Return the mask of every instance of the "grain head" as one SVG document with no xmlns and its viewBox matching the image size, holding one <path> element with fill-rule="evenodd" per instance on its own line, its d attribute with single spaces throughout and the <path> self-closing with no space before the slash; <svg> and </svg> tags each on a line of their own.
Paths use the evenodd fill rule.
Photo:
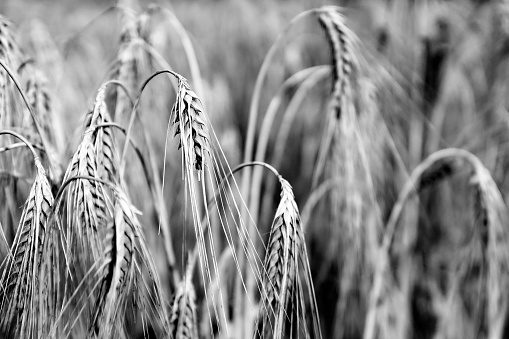
<svg viewBox="0 0 509 339">
<path fill-rule="evenodd" d="M 42 256 L 48 227 L 47 219 L 53 203 L 53 198 L 50 187 L 40 160 L 35 158 L 36 176 L 27 200 L 24 206 L 22 215 L 12 247 L 12 257 L 8 257 L 6 267 L 1 277 L 0 284 L 3 288 L 0 294 L 1 298 L 0 310 L 2 317 L 0 324 L 0 330 L 3 336 L 10 336 L 30 338 L 42 337 L 41 328 L 44 324 L 37 322 L 44 321 L 39 316 L 40 312 L 45 314 L 46 309 L 39 306 L 52 302 L 40 299 L 40 287 L 43 283 L 39 275 L 42 263 L 49 258 Z M 44 298 L 51 298 L 55 297 L 45 294 Z"/>
</svg>

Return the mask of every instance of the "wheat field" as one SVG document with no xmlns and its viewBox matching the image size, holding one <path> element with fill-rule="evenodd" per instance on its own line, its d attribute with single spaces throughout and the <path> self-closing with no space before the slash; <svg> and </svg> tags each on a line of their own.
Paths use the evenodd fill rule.
<svg viewBox="0 0 509 339">
<path fill-rule="evenodd" d="M 112 0 L 107 1 L 7 0 L 0 2 L 0 338 L 134 338 L 237 338 L 438 339 L 472 338 L 501 339 L 509 336 L 509 147 L 509 0 L 431 0 L 287 1 L 265 0 L 172 1 Z"/>
</svg>

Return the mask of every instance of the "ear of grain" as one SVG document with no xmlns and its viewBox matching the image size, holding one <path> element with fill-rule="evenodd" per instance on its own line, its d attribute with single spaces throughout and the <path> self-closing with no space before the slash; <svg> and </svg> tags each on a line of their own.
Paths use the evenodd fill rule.
<svg viewBox="0 0 509 339">
<path fill-rule="evenodd" d="M 503 198 L 499 190 L 490 173 L 482 163 L 475 158 L 474 160 L 475 176 L 472 182 L 479 191 L 477 204 L 481 222 L 481 235 L 484 235 L 481 241 L 485 242 L 487 266 L 488 269 L 486 286 L 487 290 L 487 300 L 485 314 L 487 317 L 488 338 L 502 338 L 504 334 L 504 328 L 507 320 L 509 294 L 506 287 L 509 282 L 509 271 L 508 267 L 509 259 L 509 249 L 508 251 L 509 233 L 506 226 L 509 221 L 509 214 Z"/>
<path fill-rule="evenodd" d="M 267 272 L 267 276 L 264 285 L 267 290 L 266 304 L 270 306 L 271 312 L 273 311 L 275 316 L 274 333 L 276 337 L 282 337 L 285 318 L 285 310 L 294 291 L 294 287 L 297 265 L 296 265 L 301 249 L 300 216 L 299 216 L 291 187 L 287 181 L 283 179 L 281 181 L 282 186 L 281 199 L 271 229 L 264 266 Z"/>
<path fill-rule="evenodd" d="M 54 108 L 52 99 L 53 97 L 49 90 L 48 80 L 43 72 L 36 66 L 28 64 L 22 68 L 22 74 L 25 79 L 25 90 L 29 105 L 31 106 L 35 117 L 47 141 L 46 150 L 48 153 L 43 155 L 43 164 L 45 160 L 54 165 L 54 173 L 50 172 L 50 180 L 56 183 L 61 181 L 63 170 L 61 166 L 61 161 L 59 153 L 60 146 L 58 141 L 62 139 L 57 133 L 55 122 Z M 23 115 L 21 125 L 26 133 L 28 140 L 35 144 L 40 144 L 42 143 L 31 115 L 27 113 Z"/>
<path fill-rule="evenodd" d="M 333 70 L 333 84 L 331 98 L 331 105 L 336 115 L 336 119 L 340 119 L 348 103 L 348 98 L 344 97 L 349 95 L 348 91 L 351 84 L 352 73 L 356 71 L 357 65 L 357 59 L 352 44 L 354 40 L 354 35 L 346 25 L 344 18 L 336 8 L 326 7 L 317 11 L 318 20 L 326 35 L 331 51 L 331 62 Z"/>
<path fill-rule="evenodd" d="M 134 325 L 130 317 L 140 315 L 142 323 L 151 325 L 156 332 L 167 335 L 169 331 L 168 316 L 163 302 L 162 289 L 154 263 L 147 246 L 138 220 L 126 194 L 118 186 L 113 189 L 114 193 L 114 212 L 103 232 L 104 236 L 101 240 L 101 255 L 92 265 L 87 273 L 78 277 L 79 284 L 71 287 L 72 294 L 64 309 L 63 335 L 68 335 L 72 333 L 79 336 L 86 332 L 90 338 L 121 338 L 132 331 Z"/>
<path fill-rule="evenodd" d="M 481 221 L 476 224 L 480 227 L 481 241 L 487 267 L 486 289 L 487 301 L 483 313 L 487 318 L 484 325 L 489 338 L 501 338 L 508 308 L 506 286 L 509 281 L 509 273 L 507 266 L 509 255 L 506 245 L 508 234 L 506 226 L 509 214 L 501 194 L 489 172 L 479 159 L 468 151 L 450 148 L 438 151 L 432 154 L 421 163 L 413 172 L 403 188 L 388 220 L 380 253 L 380 258 L 375 273 L 374 280 L 366 322 L 364 338 L 375 338 L 377 332 L 386 336 L 395 323 L 389 318 L 383 318 L 387 313 L 382 310 L 390 304 L 399 293 L 399 289 L 393 280 L 390 264 L 390 253 L 396 231 L 397 222 L 402 213 L 404 205 L 422 181 L 426 182 L 431 178 L 438 178 L 443 177 L 443 173 L 450 173 L 450 169 L 457 170 L 465 168 L 459 164 L 468 164 L 473 170 L 472 184 L 474 185 L 476 205 L 476 219 Z"/>
<path fill-rule="evenodd" d="M 37 323 L 41 321 L 40 313 L 51 316 L 45 313 L 47 309 L 41 308 L 39 303 L 44 304 L 52 303 L 48 299 L 40 300 L 39 289 L 41 285 L 39 273 L 41 265 L 47 258 L 42 256 L 47 228 L 46 221 L 53 202 L 53 196 L 43 168 L 39 160 L 35 158 L 36 168 L 36 176 L 28 198 L 25 204 L 12 249 L 13 256 L 8 258 L 7 264 L 0 281 L 0 286 L 3 286 L 1 297 L 0 312 L 2 316 L 0 323 L 0 329 L 3 337 L 31 338 L 43 336 L 42 329 L 44 324 Z M 45 295 L 44 298 L 52 298 L 56 296 Z"/>
<path fill-rule="evenodd" d="M 210 138 L 203 111 L 203 107 L 200 100 L 194 92 L 190 88 L 185 78 L 179 76 L 177 99 L 171 110 L 170 120 L 174 128 L 174 132 L 175 136 L 180 135 L 179 146 L 183 151 L 183 158 L 187 168 L 191 173 L 193 167 L 198 173 L 202 170 L 207 162 L 204 158 L 210 155 Z"/>
<path fill-rule="evenodd" d="M 62 254 L 61 237 L 60 225 L 61 221 L 59 216 L 54 216 L 54 220 L 46 219 L 46 228 L 45 239 L 42 250 L 41 257 L 43 259 L 40 267 L 39 278 L 38 311 L 37 316 L 38 332 L 40 336 L 49 338 L 53 326 L 60 313 L 64 298 L 62 290 L 63 273 L 66 268 L 66 260 Z M 57 331 L 57 338 L 59 336 Z"/>
<path fill-rule="evenodd" d="M 330 232 L 330 238 L 323 239 L 324 257 L 317 280 L 318 285 L 324 283 L 324 279 L 337 267 L 339 271 L 339 294 L 336 307 L 335 337 L 341 338 L 360 335 L 363 329 L 363 320 L 356 317 L 349 317 L 352 308 L 348 305 L 363 305 L 367 303 L 365 296 L 369 290 L 369 279 L 377 260 L 377 250 L 382 222 L 382 211 L 379 204 L 381 189 L 385 179 L 382 173 L 386 154 L 387 135 L 380 132 L 379 124 L 383 124 L 378 107 L 376 86 L 363 73 L 370 74 L 370 66 L 360 62 L 360 46 L 355 35 L 346 25 L 346 21 L 337 8 L 327 7 L 317 10 L 317 16 L 329 43 L 333 72 L 332 92 L 328 106 L 326 128 L 319 151 L 318 161 L 314 175 L 313 183 L 315 187 L 320 178 L 333 180 L 339 178 L 343 182 L 342 186 L 332 190 L 328 200 L 328 215 L 330 220 L 323 232 Z"/>
<path fill-rule="evenodd" d="M 62 55 L 46 24 L 42 20 L 35 19 L 30 22 L 26 36 L 21 35 L 23 47 L 27 47 L 27 53 L 33 55 L 35 59 L 40 66 L 46 73 L 46 74 L 50 80 L 51 88 L 56 89 L 61 83 L 64 71 L 63 66 L 65 63 Z"/>
<path fill-rule="evenodd" d="M 263 289 L 261 305 L 262 336 L 268 332 L 267 326 L 271 327 L 272 337 L 277 338 L 284 338 L 287 333 L 287 324 L 288 322 L 292 331 L 302 332 L 306 338 L 310 336 L 306 322 L 312 320 L 313 334 L 317 338 L 322 337 L 318 323 L 318 316 L 314 299 L 314 292 L 305 245 L 300 223 L 300 217 L 291 186 L 286 180 L 281 177 L 279 179 L 282 187 L 280 204 L 277 209 L 271 229 L 264 264 L 264 269 L 266 273 L 263 278 Z M 301 279 L 302 274 L 307 285 L 311 306 L 310 320 L 306 317 L 303 293 L 304 286 Z M 298 324 L 296 327 L 295 320 Z"/>
<path fill-rule="evenodd" d="M 357 52 L 354 48 L 355 36 L 346 26 L 344 17 L 333 7 L 326 7 L 317 11 L 318 19 L 324 31 L 329 42 L 333 71 L 333 85 L 328 110 L 331 114 L 327 116 L 327 126 L 322 140 L 312 186 L 316 186 L 317 181 L 322 174 L 327 162 L 327 158 L 330 152 L 334 153 L 335 139 L 341 125 L 345 126 L 346 131 L 352 131 L 353 126 L 349 125 L 356 120 L 356 109 L 354 101 L 356 100 L 356 90 L 359 67 L 356 54 Z"/>
<path fill-rule="evenodd" d="M 73 252 L 78 256 L 84 256 L 78 260 L 78 264 L 90 265 L 101 257 L 102 250 L 101 249 L 102 233 L 105 229 L 109 213 L 102 187 L 96 183 L 85 180 L 75 180 L 69 186 L 67 196 L 67 210 L 68 236 L 69 246 L 79 246 Z M 85 133 L 82 142 L 81 142 L 68 167 L 64 177 L 64 181 L 72 177 L 79 176 L 85 176 L 98 177 L 97 162 L 95 151 L 93 136 L 94 130 L 90 127 Z M 84 272 L 88 269 L 83 266 Z"/>
<path fill-rule="evenodd" d="M 124 214 L 118 202 L 115 207 L 114 215 L 108 225 L 108 229 L 104 247 L 104 259 L 100 290 L 97 299 L 91 329 L 97 338 L 107 338 L 118 335 L 118 330 L 122 325 L 122 315 L 124 314 L 129 294 L 135 283 L 135 277 L 134 273 L 136 264 L 134 253 L 135 249 L 135 236 L 130 226 L 124 221 Z"/>
<path fill-rule="evenodd" d="M 120 180 L 117 168 L 118 168 L 118 152 L 113 132 L 111 128 L 98 128 L 93 133 L 93 140 L 96 157 L 98 177 L 108 182 L 116 183 Z M 112 122 L 106 103 L 106 85 L 104 85 L 99 88 L 94 104 L 93 108 L 88 114 L 87 119 L 86 128 L 95 128 L 95 126 L 106 123 Z"/>
<path fill-rule="evenodd" d="M 171 303 L 170 324 L 170 334 L 172 338 L 179 339 L 195 339 L 199 338 L 197 328 L 196 296 L 195 294 L 194 287 L 191 280 L 192 276 L 191 274 L 187 274 L 178 287 Z"/>
<path fill-rule="evenodd" d="M 141 38 L 139 33 L 138 20 L 135 13 L 125 7 L 121 12 L 121 25 L 120 44 L 118 54 L 112 71 L 111 78 L 122 82 L 128 90 L 128 92 L 133 94 L 137 92 L 142 72 L 148 62 L 146 54 L 141 44 Z M 112 102 L 112 117 L 118 121 L 127 121 L 131 110 L 131 104 L 126 94 L 117 88 L 112 88 L 108 97 L 108 102 Z"/>
<path fill-rule="evenodd" d="M 122 289 L 133 291 L 135 303 L 131 306 L 135 309 L 139 307 L 143 321 L 151 324 L 165 334 L 169 331 L 168 321 L 168 317 L 162 293 L 163 290 L 158 275 L 154 261 L 145 239 L 141 226 L 128 197 L 122 190 L 117 190 L 115 194 L 117 201 L 117 209 L 122 210 L 122 217 L 125 224 L 124 239 L 124 246 L 128 249 L 129 245 L 132 246 L 132 252 L 128 250 L 124 252 L 123 266 L 129 265 L 130 270 L 125 276 L 121 278 Z"/>
<path fill-rule="evenodd" d="M 66 279 L 66 288 L 76 291 L 77 299 L 70 298 L 74 305 L 65 312 L 66 320 L 64 333 L 73 331 L 77 335 L 82 331 L 89 331 L 97 335 L 95 331 L 97 317 L 102 316 L 107 320 L 107 324 L 102 324 L 108 336 L 116 324 L 116 318 L 110 313 L 104 314 L 105 305 L 111 306 L 118 299 L 114 297 L 116 289 L 110 290 L 110 285 L 102 280 L 104 271 L 101 264 L 114 271 L 116 260 L 109 265 L 104 263 L 105 258 L 111 260 L 111 253 L 117 246 L 111 247 L 111 238 L 109 243 L 104 241 L 111 233 L 111 227 L 108 228 L 108 221 L 112 215 L 110 198 L 101 184 L 95 181 L 79 179 L 71 182 L 66 190 L 66 227 L 67 255 L 69 259 L 70 271 Z M 105 144 L 104 140 L 111 136 L 109 129 L 96 129 L 97 124 L 102 123 L 105 113 L 104 94 L 105 88 L 101 87 L 92 110 L 87 117 L 86 128 L 83 138 L 68 167 L 64 177 L 64 181 L 76 176 L 86 176 L 107 180 L 115 175 L 113 170 L 107 171 L 108 166 L 113 166 L 108 161 L 110 153 L 109 144 Z M 93 282 L 89 277 L 91 272 L 99 272 L 91 275 L 98 280 Z M 77 322 L 80 326 L 72 326 L 72 322 Z M 113 236 L 113 242 L 120 238 Z M 99 290 L 96 284 L 100 284 Z"/>
<path fill-rule="evenodd" d="M 48 86 L 48 81 L 45 75 L 36 67 L 31 66 L 24 66 L 26 78 L 25 86 L 26 95 L 30 105 L 31 105 L 44 133 L 47 135 L 47 139 L 54 148 L 56 141 L 54 127 L 51 97 Z M 26 128 L 32 130 L 31 135 L 37 135 L 31 116 L 27 114 L 28 115 L 24 115 L 22 125 Z"/>
<path fill-rule="evenodd" d="M 409 303 L 405 301 L 408 297 L 396 280 L 396 274 L 390 266 L 391 258 L 389 250 L 393 242 L 397 219 L 401 215 L 403 204 L 411 194 L 452 174 L 454 170 L 459 170 L 464 161 L 463 157 L 456 158 L 453 151 L 453 156 L 432 156 L 419 165 L 413 172 L 393 209 L 384 231 L 382 243 L 377 250 L 378 261 L 375 262 L 373 284 L 371 288 L 363 336 L 366 339 L 379 337 L 400 337 L 406 335 L 407 319 L 400 316 L 399 311 Z M 407 257 L 408 252 L 404 252 Z"/>
<path fill-rule="evenodd" d="M 21 115 L 16 113 L 15 104 L 18 103 L 14 100 L 13 91 L 13 84 L 6 70 L 0 66 L 0 129 L 4 129 L 19 125 Z M 0 14 L 0 60 L 12 70 L 16 70 L 19 67 L 21 56 L 20 50 L 15 35 L 12 23 L 5 17 Z M 0 190 L 0 201 L 5 202 L 4 207 L 0 209 L 2 223 L 7 233 L 14 234 L 14 228 L 20 217 L 20 213 L 19 204 L 13 191 L 17 186 L 13 179 L 8 179 L 9 183 Z M 13 154 L 0 155 L 0 160 L 6 170 L 12 170 L 15 166 L 16 160 Z M 1 139 L 0 145 L 5 146 L 5 139 Z M 30 168 L 33 166 L 25 164 Z"/>
<path fill-rule="evenodd" d="M 21 53 L 12 28 L 12 25 L 8 19 L 0 15 L 0 59 L 12 69 L 17 69 L 20 63 Z M 15 121 L 16 115 L 10 112 L 11 99 L 10 96 L 10 90 L 12 86 L 6 70 L 0 67 L 0 127 L 4 128 L 16 125 Z"/>
<path fill-rule="evenodd" d="M 95 128 L 99 124 L 109 122 L 109 116 L 105 102 L 105 92 L 106 88 L 104 84 L 99 90 L 92 110 L 87 116 L 84 136 L 66 171 L 64 180 L 77 176 L 88 176 L 114 182 L 118 181 L 115 144 L 111 128 Z M 91 253 L 93 259 L 92 263 L 100 258 L 102 253 L 102 234 L 105 230 L 108 218 L 111 214 L 103 187 L 97 183 L 86 180 L 78 180 L 71 183 L 68 191 L 67 206 L 70 237 L 69 242 L 76 238 L 85 256 Z"/>
</svg>

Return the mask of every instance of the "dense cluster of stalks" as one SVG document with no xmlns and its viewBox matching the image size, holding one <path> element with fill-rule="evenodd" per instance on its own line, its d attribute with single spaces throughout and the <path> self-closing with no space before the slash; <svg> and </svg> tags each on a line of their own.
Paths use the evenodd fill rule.
<svg viewBox="0 0 509 339">
<path fill-rule="evenodd" d="M 379 1 L 359 2 L 353 9 L 331 6 L 308 9 L 295 16 L 270 47 L 253 81 L 252 96 L 247 117 L 242 154 L 238 144 L 224 137 L 233 127 L 220 97 L 229 89 L 216 88 L 202 76 L 195 43 L 173 11 L 155 4 L 142 9 L 135 1 L 120 1 L 59 47 L 40 21 L 18 31 L 6 17 L 0 15 L 0 338 L 419 338 L 505 338 L 509 333 L 509 237 L 507 123 L 509 5 L 504 1 Z M 89 107 L 78 107 L 65 98 L 90 95 L 80 90 L 83 80 L 70 70 L 88 66 L 85 34 L 106 17 L 118 17 L 117 53 L 103 74 L 98 75 Z M 310 48 L 302 37 L 302 30 L 314 36 L 313 57 L 305 60 Z M 75 134 L 69 133 L 70 117 L 81 122 Z"/>
</svg>

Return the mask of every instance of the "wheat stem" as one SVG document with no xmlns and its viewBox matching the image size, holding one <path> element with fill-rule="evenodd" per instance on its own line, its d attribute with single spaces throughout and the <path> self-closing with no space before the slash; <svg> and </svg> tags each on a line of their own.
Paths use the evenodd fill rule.
<svg viewBox="0 0 509 339">
<path fill-rule="evenodd" d="M 180 39 L 186 55 L 190 70 L 193 82 L 193 86 L 196 90 L 198 96 L 202 97 L 204 94 L 204 90 L 203 83 L 200 70 L 195 51 L 192 44 L 188 34 L 186 30 L 178 19 L 175 14 L 166 8 L 160 6 L 155 4 L 151 4 L 147 10 L 149 14 L 157 9 L 158 9 L 164 13 L 170 18 L 169 22 L 173 27 L 176 33 Z"/>
<path fill-rule="evenodd" d="M 19 143 L 15 143 L 1 147 L 0 148 L 0 153 L 15 149 L 22 147 L 27 147 L 26 143 L 20 142 Z M 33 148 L 40 151 L 44 152 L 44 150 L 40 144 L 32 144 Z"/>
<path fill-rule="evenodd" d="M 142 83 L 140 91 L 136 100 L 132 108 L 129 123 L 127 129 L 126 136 L 126 140 L 123 149 L 120 162 L 120 168 L 119 172 L 122 177 L 125 169 L 126 157 L 129 140 L 130 140 L 138 106 L 141 99 L 141 95 L 148 84 L 152 79 L 161 74 L 168 73 L 172 75 L 177 79 L 181 77 L 178 73 L 170 70 L 161 70 L 156 72 L 151 75 Z"/>
<path fill-rule="evenodd" d="M 62 56 L 63 55 L 65 59 L 70 50 L 70 45 L 82 35 L 88 28 L 93 27 L 94 24 L 100 19 L 107 14 L 115 10 L 118 10 L 122 7 L 117 5 L 118 6 L 112 6 L 106 9 L 100 13 L 86 24 L 80 28 L 77 32 L 74 32 L 71 36 L 67 38 L 63 44 L 62 50 L 63 50 Z"/>
<path fill-rule="evenodd" d="M 39 158 L 32 144 L 24 137 L 20 134 L 16 132 L 9 130 L 2 130 L 1 132 L 0 130 L 0 135 L 10 135 L 15 137 L 19 139 L 23 142 L 26 147 L 28 147 L 32 154 L 34 159 L 34 161 Z"/>
</svg>

